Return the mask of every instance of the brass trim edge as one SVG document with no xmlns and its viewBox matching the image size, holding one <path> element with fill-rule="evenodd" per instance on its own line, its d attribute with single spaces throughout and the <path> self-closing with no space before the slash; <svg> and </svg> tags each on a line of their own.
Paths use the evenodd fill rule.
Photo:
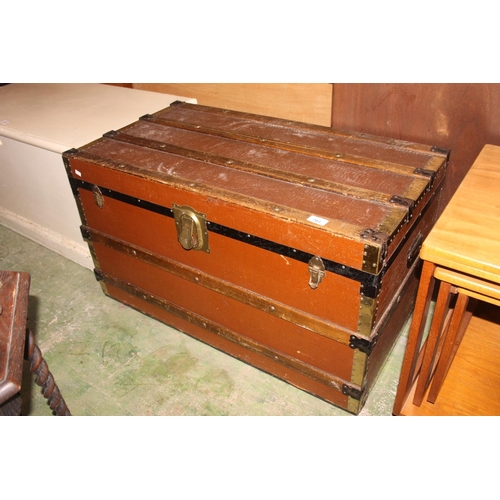
<svg viewBox="0 0 500 500">
<path fill-rule="evenodd" d="M 353 155 L 344 153 L 340 151 L 334 152 L 319 148 L 296 145 L 285 142 L 253 136 L 197 125 L 157 117 L 153 115 L 146 115 L 143 119 L 153 123 L 179 129 L 206 134 L 228 139 L 236 140 L 252 144 L 258 144 L 264 146 L 277 148 L 320 158 L 329 159 L 345 163 L 350 163 L 376 169 L 388 171 L 408 176 L 414 176 L 414 168 L 407 165 L 400 164 Z"/>
<path fill-rule="evenodd" d="M 238 301 L 323 336 L 345 345 L 349 345 L 352 332 L 348 330 L 343 330 L 339 326 L 285 305 L 279 302 L 207 274 L 125 242 L 109 236 L 87 227 L 82 227 L 82 233 L 85 239 L 93 244 L 99 244 L 121 253 L 141 260 L 162 270 Z"/>
<path fill-rule="evenodd" d="M 373 326 L 377 315 L 378 303 L 378 299 L 371 298 L 364 296 L 360 296 L 360 307 L 358 325 L 358 334 L 368 338 L 370 338 Z"/>
<path fill-rule="evenodd" d="M 368 355 L 357 348 L 354 352 L 353 362 L 351 376 L 351 382 L 356 385 L 362 387 L 364 386 L 366 372 L 368 361 Z"/>
<path fill-rule="evenodd" d="M 148 174 L 143 168 L 103 158 L 94 154 L 79 150 L 70 154 L 74 159 L 117 171 L 146 180 L 168 185 L 175 189 L 180 189 L 190 192 L 219 198 L 221 201 L 247 208 L 253 212 L 258 212 L 278 218 L 293 222 L 327 232 L 328 234 L 346 239 L 351 239 L 359 241 L 359 235 L 363 229 L 357 225 L 345 223 L 340 219 L 328 218 L 329 223 L 321 227 L 310 221 L 311 213 L 288 206 L 225 190 L 211 185 L 194 182 L 188 179 L 184 179 L 162 172 L 154 176 Z M 343 228 L 341 232 L 335 230 L 336 226 Z M 73 176 L 70 170 L 70 178 L 81 181 Z"/>
<path fill-rule="evenodd" d="M 436 150 L 434 146 L 417 143 L 380 136 L 362 132 L 349 131 L 328 126 L 321 125 L 289 120 L 281 118 L 257 115 L 257 114 L 233 110 L 225 109 L 199 104 L 194 104 L 182 101 L 175 101 L 169 106 L 181 106 L 186 109 L 248 120 L 261 124 L 262 123 L 282 127 L 293 127 L 309 131 L 318 132 L 345 138 L 350 138 L 361 141 L 374 143 L 383 146 L 391 146 L 405 151 L 409 151 L 428 156 L 432 156 L 438 154 L 443 154 L 440 149 Z M 160 115 L 168 110 L 168 107 L 153 114 L 153 116 Z M 149 118 L 150 114 L 145 116 Z"/>
<path fill-rule="evenodd" d="M 372 201 L 389 205 L 390 195 L 358 187 L 331 181 L 321 178 L 308 176 L 280 169 L 239 160 L 228 157 L 224 157 L 155 140 L 146 139 L 119 131 L 111 131 L 102 136 L 106 138 L 155 150 L 165 153 L 183 156 L 192 160 L 205 162 L 220 166 L 275 179 L 316 189 L 321 189 L 342 196 L 350 197 L 368 202 Z M 198 132 L 200 130 L 192 130 Z"/>
<path fill-rule="evenodd" d="M 167 312 L 209 332 L 245 348 L 250 351 L 265 357 L 327 386 L 342 392 L 342 388 L 346 386 L 355 391 L 361 391 L 361 389 L 342 379 L 313 366 L 298 360 L 290 356 L 237 333 L 221 325 L 163 299 L 144 290 L 134 286 L 99 270 L 99 279 L 115 287 L 132 296 L 145 301 Z"/>
<path fill-rule="evenodd" d="M 361 401 L 349 396 L 348 398 L 347 409 L 350 412 L 356 415 L 358 414 L 361 408 Z"/>
</svg>

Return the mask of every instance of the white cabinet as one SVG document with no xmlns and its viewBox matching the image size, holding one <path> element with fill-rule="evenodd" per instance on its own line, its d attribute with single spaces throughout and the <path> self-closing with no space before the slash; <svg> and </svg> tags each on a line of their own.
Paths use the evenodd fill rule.
<svg viewBox="0 0 500 500">
<path fill-rule="evenodd" d="M 135 121 L 142 115 L 155 112 L 166 107 L 176 99 L 196 103 L 196 99 L 101 84 L 11 84 L 0 87 L 0 223 L 89 269 L 93 268 L 91 256 L 79 230 L 81 222 L 66 174 L 61 155 L 66 150 L 79 147 L 98 138 L 106 132 L 118 129 Z"/>
</svg>

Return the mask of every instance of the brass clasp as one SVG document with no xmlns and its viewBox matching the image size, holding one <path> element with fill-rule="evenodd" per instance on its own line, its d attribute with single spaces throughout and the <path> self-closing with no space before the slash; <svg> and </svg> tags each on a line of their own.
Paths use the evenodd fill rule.
<svg viewBox="0 0 500 500">
<path fill-rule="evenodd" d="M 200 250 L 209 253 L 210 251 L 208 243 L 208 233 L 206 225 L 206 216 L 196 211 L 188 206 L 180 206 L 173 204 L 172 208 L 173 210 L 179 242 L 184 249 L 189 250 Z"/>
<path fill-rule="evenodd" d="M 322 281 L 325 275 L 325 267 L 323 262 L 321 258 L 317 256 L 313 256 L 308 263 L 309 275 L 310 273 L 309 285 L 312 289 L 316 289 Z"/>
</svg>

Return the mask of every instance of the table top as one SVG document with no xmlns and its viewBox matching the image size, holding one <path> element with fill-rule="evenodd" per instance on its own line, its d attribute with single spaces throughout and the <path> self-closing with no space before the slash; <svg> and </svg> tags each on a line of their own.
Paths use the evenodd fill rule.
<svg viewBox="0 0 500 500">
<path fill-rule="evenodd" d="M 423 244 L 420 254 L 421 258 L 442 266 L 500 284 L 500 147 L 486 144 Z"/>
<path fill-rule="evenodd" d="M 169 106 L 172 101 L 179 100 L 195 103 L 197 99 L 102 84 L 82 83 L 61 83 L 26 84 L 18 83 L 0 87 L 0 135 L 58 153 L 82 146 L 111 130 L 116 130 L 136 121 L 142 115 L 156 112 Z"/>
</svg>

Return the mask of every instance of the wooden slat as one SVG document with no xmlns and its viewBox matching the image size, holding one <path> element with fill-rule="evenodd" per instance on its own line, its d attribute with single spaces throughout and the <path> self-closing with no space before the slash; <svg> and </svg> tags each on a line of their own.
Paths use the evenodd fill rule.
<svg viewBox="0 0 500 500">
<path fill-rule="evenodd" d="M 247 122 L 253 121 L 254 123 L 274 125 L 281 127 L 288 127 L 292 126 L 295 129 L 300 129 L 309 132 L 320 132 L 320 133 L 359 141 L 368 142 L 383 146 L 427 154 L 433 154 L 446 155 L 446 152 L 441 152 L 432 146 L 393 139 L 392 138 L 358 132 L 354 131 L 322 126 L 311 123 L 305 123 L 273 117 L 268 117 L 244 112 L 185 102 L 179 103 L 184 109 L 205 112 L 215 115 L 222 115 L 233 118 L 243 119 Z"/>
<path fill-rule="evenodd" d="M 352 332 L 341 328 L 334 324 L 325 320 L 296 309 L 233 284 L 158 255 L 104 234 L 98 231 L 85 227 L 85 231 L 90 237 L 90 241 L 107 247 L 140 260 L 172 274 L 229 297 L 250 306 L 268 313 L 336 341 L 345 345 L 349 345 Z"/>
<path fill-rule="evenodd" d="M 370 190 L 334 182 L 319 178 L 304 175 L 271 167 L 206 153 L 162 142 L 130 135 L 119 131 L 111 131 L 104 136 L 115 140 L 188 158 L 242 171 L 309 187 L 329 191 L 337 194 L 367 201 L 372 201 L 392 205 L 390 195 Z M 420 185 L 420 196 L 424 186 Z"/>
<path fill-rule="evenodd" d="M 281 364 L 316 381 L 336 389 L 341 392 L 344 386 L 348 386 L 360 392 L 361 388 L 342 379 L 281 352 L 275 350 L 236 332 L 230 330 L 191 311 L 185 309 L 157 296 L 123 281 L 109 274 L 97 270 L 97 275 L 103 282 L 119 289 L 131 295 L 154 305 L 168 312 L 173 315 L 186 320 L 193 324 L 221 337 L 244 347 L 251 352 L 257 353 Z"/>
<path fill-rule="evenodd" d="M 143 117 L 153 123 L 214 136 L 229 139 L 240 141 L 252 144 L 261 145 L 312 156 L 318 158 L 323 158 L 362 166 L 370 168 L 375 168 L 413 177 L 417 177 L 415 169 L 407 165 L 349 154 L 342 151 L 332 151 L 317 147 L 307 146 L 280 141 L 229 131 L 172 120 L 162 117 L 153 115 Z"/>
<path fill-rule="evenodd" d="M 438 267 L 435 272 L 435 277 L 441 281 L 445 281 L 465 290 L 463 291 L 475 292 L 481 296 L 488 296 L 500 302 L 500 285 L 473 277 L 462 273 L 458 273 L 449 269 Z M 480 298 L 480 300 L 485 300 L 485 298 Z M 472 296 L 478 297 L 474 295 L 469 295 Z"/>
</svg>

